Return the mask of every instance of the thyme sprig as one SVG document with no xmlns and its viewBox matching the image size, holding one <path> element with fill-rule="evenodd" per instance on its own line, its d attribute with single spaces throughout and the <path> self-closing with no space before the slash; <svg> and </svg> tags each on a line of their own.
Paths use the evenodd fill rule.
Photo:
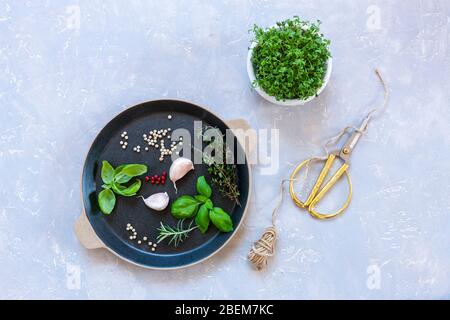
<svg viewBox="0 0 450 320">
<path fill-rule="evenodd" d="M 193 221 L 192 219 L 187 228 L 185 229 L 183 225 L 184 219 L 178 221 L 177 225 L 173 227 L 160 221 L 160 228 L 156 229 L 160 232 L 157 237 L 157 242 L 159 243 L 165 239 L 169 239 L 169 245 L 173 243 L 176 248 L 181 242 L 182 242 L 188 238 L 190 232 L 199 227 L 195 226 L 193 228 Z"/>
<path fill-rule="evenodd" d="M 211 180 L 218 188 L 220 192 L 231 200 L 235 201 L 239 204 L 239 199 L 240 192 L 237 183 L 237 177 L 235 171 L 235 165 L 225 164 L 213 164 L 207 169 L 211 176 Z"/>
<path fill-rule="evenodd" d="M 204 163 L 208 165 L 208 171 L 211 176 L 212 183 L 216 185 L 220 193 L 240 205 L 239 200 L 240 193 L 239 191 L 236 170 L 236 165 L 232 163 L 226 163 L 226 159 L 231 159 L 232 152 L 229 147 L 224 144 L 224 134 L 222 134 L 218 128 L 210 126 L 204 126 L 202 132 L 198 132 L 198 137 L 202 137 L 204 132 L 209 129 L 216 130 L 222 137 L 222 139 L 214 139 L 207 144 L 217 150 L 222 150 L 223 154 L 223 163 L 218 163 L 209 155 L 203 152 L 202 155 Z"/>
</svg>

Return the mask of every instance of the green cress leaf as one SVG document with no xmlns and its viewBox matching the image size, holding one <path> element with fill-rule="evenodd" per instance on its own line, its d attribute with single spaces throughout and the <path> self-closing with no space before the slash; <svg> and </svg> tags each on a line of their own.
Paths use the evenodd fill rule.
<svg viewBox="0 0 450 320">
<path fill-rule="evenodd" d="M 209 224 L 210 223 L 209 210 L 204 203 L 203 205 L 201 205 L 196 216 L 195 220 L 196 224 L 199 228 L 200 231 L 203 235 L 208 230 Z"/>
<path fill-rule="evenodd" d="M 183 195 L 174 201 L 171 206 L 171 212 L 174 217 L 180 219 L 192 218 L 197 212 L 200 202 L 193 197 L 187 195 Z"/>
<path fill-rule="evenodd" d="M 101 177 L 104 183 L 107 184 L 107 185 L 112 183 L 114 178 L 114 169 L 110 163 L 107 160 L 102 161 Z"/>
<path fill-rule="evenodd" d="M 104 189 L 99 193 L 98 198 L 98 203 L 101 210 L 104 214 L 110 214 L 113 210 L 116 202 L 116 198 L 112 190 L 110 189 Z"/>
<path fill-rule="evenodd" d="M 112 187 L 114 191 L 115 192 L 120 195 L 128 197 L 136 195 L 136 194 L 139 190 L 141 186 L 141 181 L 138 179 L 136 179 L 134 183 L 128 187 L 126 187 L 120 184 L 116 183 L 113 184 Z"/>
<path fill-rule="evenodd" d="M 253 26 L 254 40 L 257 44 L 252 53 L 251 61 L 253 65 L 256 79 L 252 85 L 262 88 L 265 92 L 278 100 L 295 99 L 304 99 L 316 95 L 318 90 L 322 85 L 327 69 L 327 61 L 331 56 L 329 49 L 330 41 L 324 38 L 320 31 L 320 21 L 313 23 L 303 21 L 295 15 L 293 18 L 278 22 L 276 27 L 265 29 L 257 26 Z"/>
<path fill-rule="evenodd" d="M 223 232 L 229 232 L 233 230 L 233 224 L 231 219 L 228 213 L 227 213 L 222 209 L 218 207 L 215 207 L 211 210 L 209 210 L 209 216 L 211 220 L 216 227 L 218 229 Z"/>
<path fill-rule="evenodd" d="M 198 193 L 208 198 L 211 196 L 212 192 L 211 188 L 207 182 L 204 176 L 200 176 L 197 180 L 196 187 Z"/>
</svg>

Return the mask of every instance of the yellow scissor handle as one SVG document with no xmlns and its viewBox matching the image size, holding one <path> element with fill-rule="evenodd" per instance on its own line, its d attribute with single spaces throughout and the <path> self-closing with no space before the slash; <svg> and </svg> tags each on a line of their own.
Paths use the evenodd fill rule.
<svg viewBox="0 0 450 320">
<path fill-rule="evenodd" d="M 334 154 L 330 154 L 327 159 L 323 168 L 320 173 L 318 178 L 309 195 L 306 201 L 302 202 L 297 196 L 294 189 L 294 181 L 296 176 L 301 169 L 309 163 L 312 159 L 306 160 L 297 166 L 292 173 L 290 179 L 290 194 L 296 205 L 302 208 L 308 208 L 308 210 L 312 216 L 318 219 L 328 219 L 336 217 L 344 211 L 350 203 L 352 196 L 352 185 L 350 177 L 347 170 L 349 166 L 347 163 L 344 163 L 330 179 L 321 190 L 321 187 L 336 157 Z M 342 208 L 335 212 L 330 214 L 323 214 L 316 211 L 315 207 L 317 204 L 334 185 L 340 178 L 345 173 L 349 186 L 349 194 Z"/>
</svg>

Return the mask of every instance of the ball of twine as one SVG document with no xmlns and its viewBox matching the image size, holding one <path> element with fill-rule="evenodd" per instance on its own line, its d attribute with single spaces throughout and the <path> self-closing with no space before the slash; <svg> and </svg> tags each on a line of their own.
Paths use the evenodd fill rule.
<svg viewBox="0 0 450 320">
<path fill-rule="evenodd" d="M 278 201 L 276 206 L 273 210 L 272 215 L 272 226 L 267 228 L 260 238 L 260 239 L 255 242 L 249 252 L 248 256 L 248 260 L 255 266 L 258 271 L 264 269 L 268 262 L 268 258 L 274 255 L 275 251 L 275 245 L 277 237 L 277 231 L 275 227 L 275 222 L 277 213 L 283 199 L 284 187 L 284 183 L 287 181 L 291 181 L 291 179 L 282 179 L 280 186 L 280 193 Z"/>
<path fill-rule="evenodd" d="M 267 265 L 267 261 L 269 257 L 273 256 L 274 252 L 277 235 L 276 229 L 273 225 L 272 227 L 267 228 L 263 234 L 260 239 L 255 242 L 248 255 L 249 261 L 255 266 L 257 270 L 261 270 Z"/>
</svg>

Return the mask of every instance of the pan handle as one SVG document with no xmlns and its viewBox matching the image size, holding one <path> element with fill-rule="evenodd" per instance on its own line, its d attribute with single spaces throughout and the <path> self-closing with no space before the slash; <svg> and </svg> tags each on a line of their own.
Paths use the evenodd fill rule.
<svg viewBox="0 0 450 320">
<path fill-rule="evenodd" d="M 226 123 L 230 129 L 231 129 L 246 153 L 248 158 L 252 159 L 257 145 L 257 139 L 256 132 L 252 130 L 253 131 L 246 131 L 253 128 L 251 126 L 246 119 L 235 119 L 226 121 Z"/>
<path fill-rule="evenodd" d="M 81 243 L 86 249 L 91 249 L 104 248 L 105 246 L 103 242 L 99 239 L 92 227 L 88 219 L 84 210 L 80 215 L 75 223 L 74 227 L 75 233 L 78 239 Z"/>
</svg>

